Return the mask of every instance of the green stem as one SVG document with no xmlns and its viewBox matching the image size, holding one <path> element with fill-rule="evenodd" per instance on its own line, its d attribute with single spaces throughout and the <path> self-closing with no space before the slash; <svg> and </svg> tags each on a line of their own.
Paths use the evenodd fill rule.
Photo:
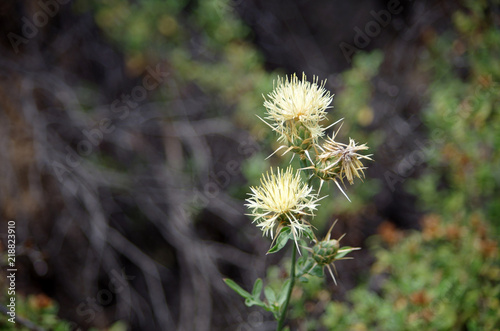
<svg viewBox="0 0 500 331">
<path fill-rule="evenodd" d="M 288 289 L 286 299 L 284 305 L 282 309 L 280 318 L 278 324 L 277 330 L 275 331 L 281 331 L 284 325 L 285 320 L 292 291 L 294 286 L 295 280 L 295 275 L 296 253 L 297 251 L 294 246 L 292 246 L 292 259 L 291 270 L 290 275 L 291 275 L 290 279 L 290 283 Z"/>
<path fill-rule="evenodd" d="M 300 158 L 300 155 L 299 158 L 299 160 L 301 168 L 305 168 L 309 166 L 308 165 L 306 159 L 304 159 Z"/>
<path fill-rule="evenodd" d="M 305 168 L 309 166 L 308 164 L 309 162 L 307 159 L 303 159 L 299 158 L 299 160 L 301 168 Z M 309 177 L 308 181 L 308 185 L 311 185 L 312 181 L 312 178 L 314 177 L 308 176 Z M 311 174 L 311 170 L 310 170 L 307 173 Z"/>
</svg>

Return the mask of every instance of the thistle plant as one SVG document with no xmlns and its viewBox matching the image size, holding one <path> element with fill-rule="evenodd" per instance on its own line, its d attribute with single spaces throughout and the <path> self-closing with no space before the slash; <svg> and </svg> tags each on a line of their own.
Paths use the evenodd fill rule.
<svg viewBox="0 0 500 331">
<path fill-rule="evenodd" d="M 289 301 L 296 280 L 307 281 L 306 274 L 323 278 L 325 267 L 336 284 L 337 282 L 331 267 L 335 270 L 334 261 L 351 258 L 346 255 L 361 248 L 345 246 L 341 247 L 340 242 L 344 235 L 338 239 L 332 239 L 331 234 L 334 224 L 330 228 L 323 240 L 318 240 L 314 232 L 313 218 L 320 203 L 326 196 L 320 197 L 321 190 L 325 182 L 334 182 L 339 190 L 349 199 L 342 187 L 346 181 L 352 185 L 355 178 L 363 179 L 365 168 L 361 160 L 371 160 L 370 156 L 357 153 L 369 149 L 365 144 L 358 144 L 350 137 L 348 145 L 335 140 L 340 128 L 333 134 L 325 137 L 326 130 L 342 121 L 342 118 L 325 128 L 322 123 L 327 120 L 327 111 L 331 106 L 333 95 L 325 89 L 326 80 L 319 82 L 317 77 L 313 77 L 312 83 L 308 81 L 304 73 L 301 80 L 295 74 L 290 78 L 279 78 L 274 84 L 274 89 L 265 99 L 264 105 L 268 115 L 261 119 L 278 135 L 277 141 L 282 145 L 269 156 L 283 150 L 282 156 L 292 152 L 292 160 L 297 154 L 301 167 L 295 170 L 291 165 L 285 169 L 273 168 L 261 177 L 260 186 L 250 187 L 250 192 L 246 205 L 256 226 L 262 230 L 264 236 L 269 236 L 272 241 L 268 254 L 277 252 L 286 247 L 289 240 L 293 240 L 290 278 L 286 280 L 278 293 L 268 286 L 264 288 L 265 301 L 260 298 L 264 283 L 260 278 L 256 280 L 251 294 L 229 279 L 223 281 L 244 298 L 247 306 L 257 305 L 272 313 L 278 322 L 276 330 L 281 331 L 285 324 Z M 319 186 L 316 190 L 312 184 L 315 178 L 319 179 Z M 297 260 L 297 252 L 302 256 Z"/>
</svg>

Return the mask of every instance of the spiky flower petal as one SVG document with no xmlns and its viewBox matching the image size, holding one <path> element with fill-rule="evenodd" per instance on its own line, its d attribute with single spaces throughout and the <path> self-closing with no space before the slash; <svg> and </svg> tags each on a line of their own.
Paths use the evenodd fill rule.
<svg viewBox="0 0 500 331">
<path fill-rule="evenodd" d="M 254 220 L 261 229 L 264 235 L 270 234 L 272 239 L 277 234 L 282 227 L 289 226 L 296 242 L 301 236 L 303 231 L 312 226 L 302 216 L 314 216 L 313 212 L 316 210 L 319 200 L 311 187 L 301 181 L 299 171 L 294 172 L 292 167 L 290 166 L 284 171 L 278 168 L 274 171 L 267 172 L 261 179 L 261 185 L 258 187 L 251 187 L 251 193 L 246 205 L 251 211 L 249 215 L 254 217 Z"/>
<path fill-rule="evenodd" d="M 334 96 L 324 88 L 326 81 L 321 81 L 318 85 L 318 77 L 313 77 L 312 83 L 306 80 L 306 76 L 304 73 L 300 81 L 295 73 L 291 78 L 279 78 L 272 93 L 268 94 L 269 100 L 265 100 L 264 105 L 267 110 L 268 116 L 265 118 L 271 122 L 270 126 L 280 135 L 278 141 L 291 146 L 300 146 L 304 140 L 309 140 L 309 143 L 315 143 L 319 137 L 323 136 L 325 128 L 321 126 L 320 122 L 326 118 L 326 112 Z"/>
</svg>

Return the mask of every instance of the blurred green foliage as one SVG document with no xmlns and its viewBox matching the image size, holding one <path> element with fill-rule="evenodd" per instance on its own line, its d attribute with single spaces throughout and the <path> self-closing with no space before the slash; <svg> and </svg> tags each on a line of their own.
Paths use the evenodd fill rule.
<svg viewBox="0 0 500 331">
<path fill-rule="evenodd" d="M 493 14 L 473 1 L 467 11 L 460 11 L 454 14 L 453 19 L 456 27 L 456 31 L 435 39 L 429 46 L 431 57 L 421 65 L 434 74 L 429 90 L 430 101 L 424 114 L 432 148 L 429 149 L 427 174 L 421 180 L 413 182 L 413 188 L 427 207 L 449 214 L 459 209 L 471 211 L 481 209 L 492 223 L 496 234 L 500 235 L 500 113 L 498 109 L 500 105 L 500 62 L 498 56 L 500 52 L 500 31 L 492 21 Z M 439 189 L 434 188 L 438 182 L 442 183 Z"/>
<path fill-rule="evenodd" d="M 30 295 L 26 297 L 17 294 L 15 303 L 16 323 L 12 323 L 7 320 L 10 316 L 0 318 L 0 330 L 9 331 L 19 330 L 24 331 L 33 330 L 35 326 L 46 330 L 61 331 L 75 330 L 80 329 L 73 323 L 60 319 L 57 315 L 59 308 L 56 302 L 51 299 L 44 294 Z M 127 330 L 127 325 L 122 321 L 118 321 L 105 329 L 108 331 L 123 331 Z M 2 304 L 7 305 L 10 301 L 9 296 L 5 295 L 0 297 Z M 96 328 L 90 328 L 89 331 L 100 331 Z"/>
<path fill-rule="evenodd" d="M 436 215 L 429 216 L 425 219 L 423 232 L 414 232 L 389 249 L 383 248 L 380 240 L 374 243 L 377 260 L 372 269 L 372 280 L 382 284 L 376 293 L 367 283 L 349 292 L 349 304 L 334 302 L 328 304 L 321 320 L 327 329 L 352 330 L 491 330 L 500 327 L 500 317 L 498 313 L 500 306 L 500 263 L 497 243 L 488 236 L 488 228 L 479 213 L 471 216 L 460 215 L 452 215 L 442 218 Z"/>
<path fill-rule="evenodd" d="M 26 298 L 16 295 L 16 317 L 26 319 L 37 326 L 57 331 L 70 330 L 70 324 L 60 319 L 57 316 L 58 307 L 52 300 L 43 294 L 31 295 Z M 14 324 L 7 321 L 7 317 L 0 319 L 0 328 L 3 330 L 29 330 L 29 328 L 25 327 L 18 321 Z M 6 294 L 2 299 L 2 303 L 6 305 L 9 303 L 9 298 Z"/>
</svg>

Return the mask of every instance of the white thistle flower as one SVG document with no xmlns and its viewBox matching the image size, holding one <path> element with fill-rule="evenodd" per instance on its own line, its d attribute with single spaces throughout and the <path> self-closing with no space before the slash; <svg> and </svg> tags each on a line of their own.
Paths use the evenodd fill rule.
<svg viewBox="0 0 500 331">
<path fill-rule="evenodd" d="M 271 167 L 270 174 L 268 171 L 261 179 L 261 185 L 258 187 L 251 187 L 251 195 L 247 200 L 246 206 L 252 211 L 248 216 L 253 216 L 254 220 L 261 229 L 264 235 L 270 234 L 272 239 L 284 227 L 289 226 L 294 237 L 295 242 L 298 248 L 297 240 L 301 237 L 303 231 L 311 227 L 311 226 L 302 216 L 314 216 L 313 211 L 317 208 L 319 200 L 316 195 L 312 193 L 313 189 L 309 186 L 301 181 L 299 170 L 294 173 L 291 165 L 285 170 L 277 168 L 275 173 Z"/>
<path fill-rule="evenodd" d="M 265 118 L 273 124 L 266 123 L 275 131 L 280 135 L 278 139 L 279 142 L 293 146 L 300 145 L 304 139 L 308 139 L 312 143 L 316 143 L 318 138 L 323 136 L 325 128 L 321 126 L 320 122 L 326 118 L 327 110 L 332 102 L 333 96 L 324 88 L 326 80 L 322 81 L 318 85 L 318 77 L 313 77 L 312 83 L 306 80 L 306 75 L 303 73 L 301 81 L 295 73 L 289 80 L 287 76 L 285 79 L 279 77 L 274 89 L 268 96 L 269 100 L 265 99 L 264 105 L 267 110 L 268 116 Z M 307 138 L 300 131 L 301 127 L 305 128 Z"/>
</svg>

